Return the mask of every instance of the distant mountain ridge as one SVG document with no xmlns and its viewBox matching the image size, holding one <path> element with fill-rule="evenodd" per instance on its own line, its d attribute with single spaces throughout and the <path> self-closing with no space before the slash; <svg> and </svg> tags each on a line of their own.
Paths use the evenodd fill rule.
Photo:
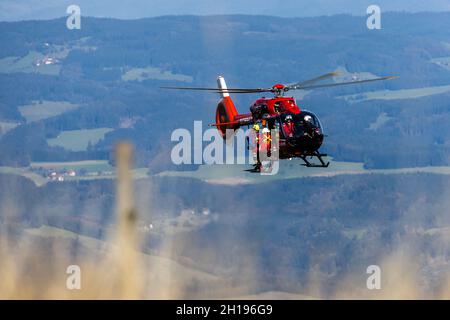
<svg viewBox="0 0 450 320">
<path fill-rule="evenodd" d="M 97 17 L 108 17 L 124 19 L 133 19 L 166 15 L 186 15 L 241 14 L 264 15 L 287 17 L 305 17 L 340 14 L 344 13 L 353 15 L 362 16 L 366 14 L 366 10 L 369 5 L 378 4 L 384 12 L 391 11 L 419 12 L 428 11 L 450 11 L 450 1 L 446 0 L 379 0 L 375 2 L 371 0 L 300 0 L 269 1 L 249 0 L 244 1 L 238 0 L 230 0 L 221 2 L 205 0 L 187 0 L 183 1 L 171 0 L 166 1 L 148 0 L 132 0 L 128 1 L 108 0 L 99 0 L 95 1 L 85 0 L 79 0 L 75 3 L 81 7 L 82 15 Z M 51 0 L 30 0 L 26 1 L 2 0 L 0 4 L 0 21 L 35 20 L 50 19 L 65 16 L 67 7 L 74 3 L 70 0 L 55 1 Z"/>
</svg>

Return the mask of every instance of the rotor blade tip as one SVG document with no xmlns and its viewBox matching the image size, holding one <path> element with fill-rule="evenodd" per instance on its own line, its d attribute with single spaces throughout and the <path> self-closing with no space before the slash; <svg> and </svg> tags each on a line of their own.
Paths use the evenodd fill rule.
<svg viewBox="0 0 450 320">
<path fill-rule="evenodd" d="M 399 76 L 387 76 L 383 78 L 380 79 L 388 81 L 390 80 L 394 80 L 399 78 Z"/>
</svg>

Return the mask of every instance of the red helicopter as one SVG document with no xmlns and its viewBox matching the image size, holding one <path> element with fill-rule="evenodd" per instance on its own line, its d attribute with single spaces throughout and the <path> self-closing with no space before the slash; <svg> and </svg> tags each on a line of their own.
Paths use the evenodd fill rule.
<svg viewBox="0 0 450 320">
<path fill-rule="evenodd" d="M 261 128 L 266 128 L 266 132 L 275 129 L 279 129 L 279 159 L 285 159 L 298 158 L 302 159 L 306 167 L 328 167 L 329 163 L 322 158 L 328 156 L 319 151 L 324 139 L 323 128 L 318 117 L 313 113 L 299 108 L 294 97 L 284 97 L 285 92 L 296 90 L 302 90 L 358 84 L 393 79 L 397 77 L 389 76 L 363 80 L 326 84 L 316 84 L 317 82 L 337 76 L 337 72 L 331 72 L 308 80 L 289 85 L 276 84 L 269 88 L 228 88 L 223 77 L 219 76 L 217 80 L 219 88 L 185 87 L 160 87 L 164 89 L 195 90 L 221 93 L 222 98 L 217 105 L 215 121 L 211 126 L 216 126 L 222 137 L 227 138 L 226 130 L 236 130 L 241 127 L 252 125 L 258 129 L 257 137 Z M 242 94 L 261 93 L 273 93 L 275 97 L 269 98 L 263 97 L 255 101 L 250 108 L 250 113 L 239 114 L 231 98 L 230 93 Z M 259 172 L 262 167 L 258 157 L 253 171 Z M 309 160 L 317 158 L 320 163 L 314 163 Z"/>
</svg>

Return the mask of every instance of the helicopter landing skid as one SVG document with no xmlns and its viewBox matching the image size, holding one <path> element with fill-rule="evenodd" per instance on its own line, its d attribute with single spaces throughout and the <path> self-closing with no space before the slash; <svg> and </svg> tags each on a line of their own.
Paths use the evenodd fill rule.
<svg viewBox="0 0 450 320">
<path fill-rule="evenodd" d="M 305 154 L 299 157 L 305 162 L 305 163 L 301 165 L 308 167 L 317 167 L 326 168 L 329 166 L 330 162 L 325 162 L 322 157 L 326 157 L 328 155 L 326 154 L 322 154 L 316 151 L 316 152 L 308 154 Z M 316 158 L 320 161 L 320 164 L 313 163 L 308 160 L 307 157 Z"/>
<path fill-rule="evenodd" d="M 261 171 L 261 166 L 257 164 L 255 164 L 252 169 L 247 169 L 243 171 L 255 173 L 260 173 Z"/>
</svg>

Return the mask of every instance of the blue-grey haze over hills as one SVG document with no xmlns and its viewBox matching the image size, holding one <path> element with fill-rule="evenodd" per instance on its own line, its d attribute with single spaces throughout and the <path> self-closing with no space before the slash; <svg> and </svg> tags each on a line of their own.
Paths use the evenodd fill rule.
<svg viewBox="0 0 450 320">
<path fill-rule="evenodd" d="M 227 14 L 241 14 L 264 15 L 286 17 L 302 17 L 341 14 L 365 15 L 367 7 L 372 4 L 379 5 L 384 12 L 391 11 L 417 12 L 424 11 L 450 11 L 450 0 L 376 0 L 290 0 L 278 1 L 240 0 L 215 1 L 211 0 L 187 0 L 183 1 L 175 0 L 132 0 L 126 1 L 112 0 L 63 0 L 59 1 L 53 0 L 0 0 L 0 21 L 36 20 L 56 18 L 66 15 L 66 8 L 73 3 L 79 5 L 82 11 L 82 15 L 100 17 L 108 17 L 124 19 L 132 19 L 165 15 L 204 15 Z"/>
</svg>

